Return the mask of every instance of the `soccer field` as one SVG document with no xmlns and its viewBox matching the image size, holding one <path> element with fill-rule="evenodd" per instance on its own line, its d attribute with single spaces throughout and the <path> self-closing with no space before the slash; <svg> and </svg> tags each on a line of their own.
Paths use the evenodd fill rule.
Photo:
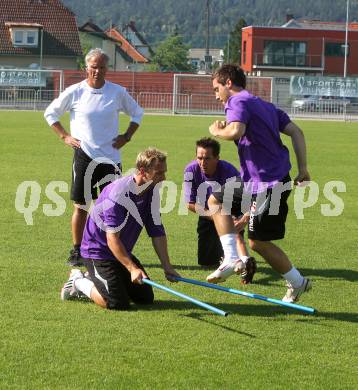
<svg viewBox="0 0 358 390">
<path fill-rule="evenodd" d="M 316 308 L 317 314 L 308 315 L 264 302 L 182 283 L 173 285 L 166 281 L 150 243 L 144 231 L 134 252 L 145 266 L 152 280 L 230 312 L 229 317 L 222 317 L 159 290 L 155 290 L 156 302 L 151 306 L 124 312 L 107 311 L 87 302 L 61 302 L 59 292 L 68 275 L 69 267 L 65 264 L 71 244 L 70 231 L 71 204 L 69 197 L 72 151 L 62 143 L 47 126 L 40 112 L 1 112 L 0 125 L 2 172 L 0 291 L 0 389 L 250 389 L 358 389 L 358 312 L 357 295 L 358 273 L 357 235 L 358 229 L 358 173 L 357 162 L 358 126 L 354 123 L 297 121 L 305 133 L 308 149 L 309 171 L 319 190 L 318 197 L 312 206 L 304 209 L 294 208 L 294 194 L 290 198 L 290 209 L 285 240 L 279 243 L 299 269 L 313 280 L 313 289 L 299 303 Z M 155 146 L 168 152 L 168 179 L 177 185 L 176 205 L 171 212 L 163 214 L 172 262 L 183 277 L 205 280 L 207 273 L 196 265 L 196 215 L 181 215 L 180 198 L 183 168 L 195 156 L 195 140 L 208 135 L 208 127 L 214 118 L 204 117 L 180 117 L 147 115 L 133 140 L 123 150 L 124 171 L 133 167 L 136 154 L 147 146 Z M 238 277 L 231 277 L 223 286 L 281 299 L 285 292 L 284 281 L 257 255 L 258 271 L 252 285 L 241 286 Z M 62 212 L 47 195 L 52 181 L 61 182 Z M 229 142 L 222 142 L 221 157 L 239 166 L 235 146 Z M 25 200 L 17 190 L 24 181 L 33 182 Z M 289 144 L 293 166 L 292 178 L 296 173 L 295 157 Z M 308 188 L 303 201 L 310 202 Z M 332 187 L 335 198 L 329 191 L 329 181 Z M 63 122 L 68 126 L 68 116 Z"/>
</svg>

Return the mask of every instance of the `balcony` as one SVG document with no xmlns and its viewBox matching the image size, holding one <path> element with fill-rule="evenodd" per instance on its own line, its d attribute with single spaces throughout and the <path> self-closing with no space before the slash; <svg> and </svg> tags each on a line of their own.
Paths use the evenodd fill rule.
<svg viewBox="0 0 358 390">
<path fill-rule="evenodd" d="M 305 70 L 312 70 L 319 71 L 324 70 L 324 66 L 321 55 L 290 54 L 274 53 L 262 52 L 254 53 L 253 69 L 279 69 L 290 70 L 294 69 Z"/>
</svg>

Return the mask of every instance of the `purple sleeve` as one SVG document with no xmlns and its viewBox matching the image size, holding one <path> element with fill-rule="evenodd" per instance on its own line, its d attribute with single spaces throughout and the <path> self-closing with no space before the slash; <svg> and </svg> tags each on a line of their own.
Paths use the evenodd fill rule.
<svg viewBox="0 0 358 390">
<path fill-rule="evenodd" d="M 278 117 L 279 125 L 279 131 L 281 132 L 284 130 L 288 123 L 292 122 L 291 121 L 290 117 L 287 114 L 287 113 L 282 110 L 278 108 L 276 108 L 277 113 Z"/>
<path fill-rule="evenodd" d="M 158 223 L 155 223 L 153 218 L 151 214 L 147 219 L 145 223 L 145 226 L 148 236 L 153 237 L 157 237 L 164 236 L 166 235 L 164 227 L 160 220 L 155 221 Z M 158 219 L 160 218 L 160 214 L 158 214 Z"/>
<path fill-rule="evenodd" d="M 151 207 L 146 210 L 146 215 L 144 219 L 144 223 L 148 236 L 153 237 L 159 237 L 165 235 L 165 230 L 161 220 L 160 207 L 160 196 L 159 187 L 155 186 L 150 197 L 150 193 L 147 198 L 152 200 L 149 203 Z"/>
<path fill-rule="evenodd" d="M 234 166 L 230 164 L 229 176 L 228 174 L 227 178 L 236 177 L 240 176 L 240 174 L 238 170 Z"/>
<path fill-rule="evenodd" d="M 107 199 L 102 203 L 103 217 L 103 221 L 105 225 L 111 228 L 117 228 L 121 226 L 125 221 L 127 217 L 128 211 L 126 208 L 114 202 Z"/>
<path fill-rule="evenodd" d="M 164 236 L 166 235 L 165 230 L 163 225 L 155 225 L 153 222 L 153 220 L 151 220 L 151 223 L 146 224 L 146 229 L 148 236 L 153 237 L 159 237 Z"/>
<path fill-rule="evenodd" d="M 184 171 L 184 198 L 186 203 L 196 203 L 197 193 L 197 188 L 194 182 L 194 173 L 190 164 L 188 164 Z"/>
<path fill-rule="evenodd" d="M 247 108 L 245 102 L 239 99 L 229 99 L 229 100 L 226 104 L 225 110 L 226 118 L 227 123 L 235 122 L 239 122 L 247 124 L 249 122 L 250 118 L 250 114 Z"/>
</svg>

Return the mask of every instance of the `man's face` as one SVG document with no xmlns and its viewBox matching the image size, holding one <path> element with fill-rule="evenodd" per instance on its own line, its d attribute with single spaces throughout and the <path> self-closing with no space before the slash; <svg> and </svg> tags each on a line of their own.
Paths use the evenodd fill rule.
<svg viewBox="0 0 358 390">
<path fill-rule="evenodd" d="M 213 84 L 213 88 L 215 95 L 216 100 L 220 101 L 224 104 L 226 103 L 230 96 L 229 85 L 228 87 L 228 82 L 224 85 L 220 84 L 217 79 L 213 79 L 212 84 Z"/>
<path fill-rule="evenodd" d="M 94 84 L 103 84 L 104 82 L 106 73 L 108 69 L 108 65 L 105 57 L 103 56 L 97 56 L 99 57 L 95 57 L 91 58 L 87 64 L 87 72 L 88 80 Z"/>
<path fill-rule="evenodd" d="M 196 158 L 201 170 L 205 175 L 210 177 L 211 176 L 215 174 L 217 167 L 218 162 L 219 160 L 219 156 L 214 156 L 213 153 L 212 148 L 205 148 L 198 146 L 196 152 Z"/>
<path fill-rule="evenodd" d="M 154 166 L 147 171 L 144 171 L 143 175 L 144 177 L 145 182 L 147 182 L 152 181 L 151 186 L 155 186 L 156 184 L 161 182 L 165 180 L 166 176 L 165 175 L 167 171 L 167 166 L 166 162 L 157 162 Z"/>
</svg>

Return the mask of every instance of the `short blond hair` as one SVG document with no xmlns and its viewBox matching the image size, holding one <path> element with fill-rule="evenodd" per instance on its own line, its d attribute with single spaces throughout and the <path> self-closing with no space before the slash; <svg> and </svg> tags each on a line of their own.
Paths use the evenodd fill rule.
<svg viewBox="0 0 358 390">
<path fill-rule="evenodd" d="M 136 160 L 136 167 L 138 171 L 141 167 L 142 168 L 146 171 L 150 170 L 152 167 L 158 163 L 162 163 L 166 162 L 167 154 L 164 152 L 154 147 L 150 147 L 145 150 L 139 153 Z"/>
</svg>

